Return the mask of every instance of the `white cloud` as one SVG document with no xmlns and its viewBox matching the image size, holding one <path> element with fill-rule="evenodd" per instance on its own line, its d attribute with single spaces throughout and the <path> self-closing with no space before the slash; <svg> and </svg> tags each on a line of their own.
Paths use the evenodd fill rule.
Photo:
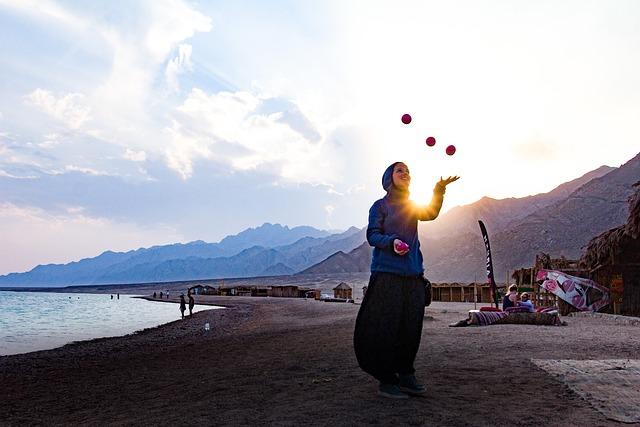
<svg viewBox="0 0 640 427">
<path fill-rule="evenodd" d="M 144 17 L 138 25 L 132 28 L 103 28 L 102 33 L 112 48 L 112 66 L 107 77 L 96 90 L 94 96 L 100 105 L 100 112 L 107 129 L 118 129 L 125 130 L 130 144 L 135 143 L 140 131 L 140 124 L 150 120 L 149 102 L 158 96 L 152 94 L 157 75 L 164 68 L 168 79 L 176 79 L 173 83 L 177 84 L 177 73 L 186 69 L 191 65 L 191 46 L 181 43 L 198 32 L 209 32 L 212 27 L 210 18 L 191 8 L 186 2 L 178 0 L 165 0 L 149 3 Z M 163 66 L 176 47 L 180 47 L 174 65 Z M 110 131 L 110 139 L 122 139 L 122 135 L 115 135 Z M 146 127 L 145 131 L 153 133 L 154 127 Z"/>
<path fill-rule="evenodd" d="M 20 176 L 9 173 L 4 170 L 0 169 L 0 176 L 5 177 L 16 179 L 36 179 L 39 177 L 31 175 L 24 176 Z"/>
<path fill-rule="evenodd" d="M 280 176 L 291 180 L 315 183 L 322 182 L 329 173 L 325 167 L 330 167 L 330 162 L 322 159 L 325 154 L 322 141 L 310 140 L 305 135 L 282 120 L 283 113 L 279 111 L 261 114 L 260 109 L 265 101 L 263 97 L 246 92 L 221 92 L 209 95 L 195 87 L 178 109 L 172 127 L 165 129 L 171 140 L 171 144 L 166 153 L 168 166 L 175 170 L 185 179 L 189 178 L 193 171 L 193 162 L 199 158 L 211 159 L 229 164 L 234 170 L 245 170 L 266 168 Z"/>
<path fill-rule="evenodd" d="M 137 151 L 127 148 L 123 157 L 128 160 L 130 160 L 136 162 L 145 162 L 147 157 L 145 151 Z"/>
<path fill-rule="evenodd" d="M 70 93 L 58 98 L 57 98 L 49 91 L 38 88 L 25 97 L 27 101 L 38 108 L 45 113 L 66 124 L 69 128 L 74 130 L 80 128 L 86 121 L 90 119 L 90 107 L 85 104 L 85 95 L 78 93 Z"/>
<path fill-rule="evenodd" d="M 108 173 L 103 171 L 99 171 L 91 168 L 81 167 L 73 165 L 67 165 L 64 167 L 64 171 L 69 172 L 78 172 L 96 176 L 102 176 L 111 175 Z"/>
<path fill-rule="evenodd" d="M 177 56 L 169 61 L 165 70 L 165 75 L 167 83 L 170 89 L 177 92 L 179 89 L 178 75 L 186 71 L 192 70 L 193 66 L 191 60 L 192 46 L 188 44 L 181 44 L 178 48 Z"/>
<path fill-rule="evenodd" d="M 81 214 L 84 210 L 85 212 L 85 208 L 81 206 L 70 206 L 66 208 L 66 212 L 70 214 Z"/>
<path fill-rule="evenodd" d="M 78 81 L 67 81 L 79 88 L 70 93 L 58 94 L 54 83 L 65 79 L 50 79 L 52 88 L 38 88 L 26 97 L 30 103 L 74 130 L 79 130 L 104 142 L 127 147 L 163 152 L 160 130 L 167 125 L 162 123 L 166 116 L 162 110 L 171 107 L 165 104 L 165 94 L 158 92 L 158 78 L 165 74 L 168 84 L 178 88 L 178 75 L 192 68 L 190 45 L 183 42 L 199 32 L 212 31 L 211 18 L 196 10 L 187 0 L 164 0 L 144 1 L 132 6 L 129 14 L 117 10 L 105 11 L 80 4 L 61 4 L 47 0 L 38 1 L 26 0 L 21 2 L 6 2 L 7 6 L 35 20 L 40 29 L 56 32 L 55 36 L 70 43 L 67 53 L 69 62 L 79 58 L 85 61 L 90 58 L 96 62 L 86 64 L 88 72 L 79 74 Z M 56 70 L 48 70 L 40 76 L 46 80 Z M 91 130 L 86 128 L 90 118 Z M 42 148 L 52 145 L 46 142 Z"/>
<path fill-rule="evenodd" d="M 190 131 L 183 129 L 182 125 L 174 120 L 172 126 L 166 129 L 166 132 L 174 143 L 165 152 L 168 167 L 174 170 L 181 176 L 184 181 L 190 178 L 193 172 L 193 160 L 199 158 L 211 158 L 210 142 L 205 139 L 201 139 L 196 136 L 192 136 Z"/>
<path fill-rule="evenodd" d="M 164 1 L 153 1 L 153 7 L 150 11 L 151 19 L 151 24 L 146 32 L 145 43 L 148 50 L 156 61 L 162 62 L 175 47 L 178 42 L 190 38 L 197 32 L 207 32 L 211 31 L 212 27 L 211 19 L 203 14 L 191 8 L 186 2 L 178 0 L 166 0 Z"/>
<path fill-rule="evenodd" d="M 49 0 L 22 0 L 18 1 L 0 0 L 0 5 L 13 8 L 21 11 L 27 14 L 50 19 L 58 22 L 67 27 L 81 28 L 86 26 L 86 22 L 78 17 L 73 15 L 53 1 Z"/>
<path fill-rule="evenodd" d="M 331 205 L 327 205 L 324 207 L 326 214 L 326 223 L 328 227 L 332 227 L 332 223 L 331 219 L 334 211 L 335 211 L 335 206 Z"/>
<path fill-rule="evenodd" d="M 0 233 L 3 237 L 3 243 L 0 247 L 0 274 L 30 270 L 38 264 L 65 263 L 90 256 L 96 256 L 106 250 L 122 251 L 130 250 L 133 242 L 137 245 L 146 247 L 158 244 L 166 244 L 184 240 L 183 236 L 175 229 L 161 224 L 141 225 L 130 223 L 116 222 L 109 219 L 87 215 L 84 208 L 80 206 L 71 206 L 66 209 L 67 214 L 55 215 L 38 208 L 26 206 L 20 206 L 10 203 L 0 203 Z M 61 250 L 60 242 L 64 242 L 64 250 Z"/>
</svg>

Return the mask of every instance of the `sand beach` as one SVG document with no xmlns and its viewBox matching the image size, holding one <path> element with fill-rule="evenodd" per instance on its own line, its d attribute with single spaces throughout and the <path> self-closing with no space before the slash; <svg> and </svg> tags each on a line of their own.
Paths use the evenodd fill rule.
<svg viewBox="0 0 640 427">
<path fill-rule="evenodd" d="M 427 384 L 427 395 L 403 401 L 389 400 L 376 396 L 376 383 L 358 368 L 352 349 L 352 336 L 358 305 L 300 299 L 198 296 L 198 302 L 224 306 L 224 310 L 201 311 L 188 318 L 122 337 L 97 339 L 70 344 L 57 349 L 0 357 L 0 425 L 369 425 L 429 425 L 446 426 L 523 425 L 621 425 L 605 417 L 574 391 L 538 367 L 532 360 L 575 359 L 636 359 L 640 350 L 640 326 L 587 317 L 563 317 L 568 326 L 496 325 L 485 327 L 449 328 L 449 324 L 465 317 L 474 304 L 434 302 L 426 311 L 422 342 L 416 363 L 419 377 Z"/>
</svg>

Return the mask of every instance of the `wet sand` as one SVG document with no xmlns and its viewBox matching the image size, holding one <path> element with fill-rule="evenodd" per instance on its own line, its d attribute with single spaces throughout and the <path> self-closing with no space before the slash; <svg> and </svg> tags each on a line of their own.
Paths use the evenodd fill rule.
<svg viewBox="0 0 640 427">
<path fill-rule="evenodd" d="M 464 318 L 473 304 L 437 302 L 427 309 L 421 347 L 416 360 L 418 375 L 428 386 L 426 396 L 399 402 L 376 396 L 376 382 L 358 368 L 351 344 L 358 304 L 330 303 L 302 299 L 198 296 L 202 300 L 228 309 L 201 311 L 188 318 L 123 337 L 99 339 L 70 344 L 56 349 L 0 358 L 0 425 L 287 425 L 449 425 L 456 426 L 515 425 L 621 425 L 607 419 L 569 389 L 533 365 L 531 359 L 586 359 L 637 358 L 640 350 L 640 326 L 622 325 L 591 318 L 564 318 L 568 326 L 499 325 L 486 327 L 448 328 L 448 324 Z M 205 331 L 204 323 L 209 322 L 212 330 Z"/>
</svg>

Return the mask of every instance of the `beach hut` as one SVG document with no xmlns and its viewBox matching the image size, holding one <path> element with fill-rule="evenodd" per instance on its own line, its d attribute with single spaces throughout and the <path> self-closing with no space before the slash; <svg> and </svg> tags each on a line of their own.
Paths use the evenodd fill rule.
<svg viewBox="0 0 640 427">
<path fill-rule="evenodd" d="M 321 290 L 319 289 L 310 289 L 305 292 L 305 298 L 312 298 L 316 300 L 319 300 L 321 297 Z"/>
<path fill-rule="evenodd" d="M 334 294 L 334 298 L 352 299 L 352 290 L 351 286 L 350 286 L 344 282 L 342 282 L 333 288 Z"/>
<path fill-rule="evenodd" d="M 231 288 L 231 295 L 236 296 L 252 296 L 252 291 L 251 287 L 243 286 L 238 286 Z"/>
<path fill-rule="evenodd" d="M 308 298 L 313 296 L 316 290 L 311 288 L 305 287 L 301 287 L 298 289 L 298 293 L 297 297 L 300 298 Z"/>
<path fill-rule="evenodd" d="M 267 297 L 268 295 L 269 287 L 265 286 L 255 286 L 251 287 L 251 296 L 260 297 Z"/>
<path fill-rule="evenodd" d="M 200 295 L 204 293 L 204 286 L 202 285 L 196 285 L 189 288 L 188 289 L 188 293 L 190 293 L 193 295 Z"/>
<path fill-rule="evenodd" d="M 469 283 L 465 284 L 455 282 L 451 283 L 432 283 L 432 301 L 455 302 L 468 302 L 489 303 L 493 302 L 491 296 L 491 292 L 489 284 L 485 283 L 480 284 L 476 283 Z"/>
<path fill-rule="evenodd" d="M 232 294 L 232 289 L 227 287 L 219 287 L 218 290 L 218 295 L 223 296 L 231 296 Z"/>
<path fill-rule="evenodd" d="M 218 289 L 214 287 L 209 285 L 205 285 L 203 288 L 203 291 L 202 291 L 204 295 L 217 295 L 219 294 Z"/>
<path fill-rule="evenodd" d="M 194 295 L 217 295 L 218 293 L 216 288 L 208 285 L 203 285 L 199 284 L 188 288 L 188 293 L 190 293 Z"/>
<path fill-rule="evenodd" d="M 284 285 L 282 286 L 272 286 L 268 295 L 274 297 L 299 297 L 299 287 L 294 285 Z"/>
<path fill-rule="evenodd" d="M 450 283 L 432 284 L 432 299 L 434 300 L 446 302 L 459 302 L 463 301 L 461 287 L 459 283 L 453 282 L 455 283 Z"/>
<path fill-rule="evenodd" d="M 581 265 L 588 269 L 589 277 L 596 282 L 610 289 L 613 303 L 612 309 L 615 313 L 634 316 L 640 316 L 640 180 L 634 186 L 635 190 L 629 199 L 629 215 L 626 223 L 601 234 L 590 241 L 581 260 Z"/>
</svg>

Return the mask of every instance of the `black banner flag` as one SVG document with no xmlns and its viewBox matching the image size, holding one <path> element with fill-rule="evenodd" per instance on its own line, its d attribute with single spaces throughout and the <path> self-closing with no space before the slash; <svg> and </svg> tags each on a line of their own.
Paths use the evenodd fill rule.
<svg viewBox="0 0 640 427">
<path fill-rule="evenodd" d="M 490 284 L 492 296 L 497 309 L 499 306 L 499 302 L 498 298 L 497 287 L 494 277 L 490 246 L 488 235 L 486 228 L 483 222 L 480 220 L 478 220 L 484 242 L 486 251 L 486 260 L 487 282 Z"/>
</svg>

